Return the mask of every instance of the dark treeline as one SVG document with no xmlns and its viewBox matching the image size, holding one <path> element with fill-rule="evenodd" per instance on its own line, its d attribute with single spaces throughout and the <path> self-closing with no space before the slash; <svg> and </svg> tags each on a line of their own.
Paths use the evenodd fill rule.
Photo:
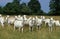
<svg viewBox="0 0 60 39">
<path fill-rule="evenodd" d="M 20 1 L 22 0 L 13 0 L 13 2 L 10 2 L 8 3 L 3 7 L 0 6 L 0 14 L 8 15 L 6 14 L 11 15 L 19 15 L 17 14 L 25 15 L 23 14 L 28 15 L 60 15 L 60 0 L 50 0 L 49 7 L 50 7 L 50 11 L 48 13 L 44 12 L 41 8 L 41 5 L 39 1 L 37 0 L 30 0 L 30 2 L 28 4 L 24 3 L 20 4 Z"/>
<path fill-rule="evenodd" d="M 50 5 L 49 3 L 50 10 L 48 14 L 51 15 L 56 15 L 54 16 L 59 15 L 60 15 L 60 0 L 50 0 Z"/>
</svg>

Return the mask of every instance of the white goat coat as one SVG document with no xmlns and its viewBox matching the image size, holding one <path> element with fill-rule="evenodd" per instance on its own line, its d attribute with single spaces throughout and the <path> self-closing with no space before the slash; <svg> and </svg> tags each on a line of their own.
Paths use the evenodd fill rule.
<svg viewBox="0 0 60 39">
<path fill-rule="evenodd" d="M 28 24 L 28 20 L 25 14 L 24 16 L 24 24 Z"/>
<path fill-rule="evenodd" d="M 15 20 L 14 25 L 16 27 L 23 27 L 24 23 L 23 25 L 23 17 L 20 17 L 19 20 Z"/>
<path fill-rule="evenodd" d="M 8 23 L 11 24 L 13 24 L 15 20 L 14 18 L 10 18 L 9 20 L 8 18 Z"/>
<path fill-rule="evenodd" d="M 60 26 L 60 24 L 59 20 L 56 20 L 55 23 L 56 26 Z"/>
<path fill-rule="evenodd" d="M 35 18 L 31 18 L 29 21 L 29 25 L 30 27 L 34 26 L 35 22 Z"/>
<path fill-rule="evenodd" d="M 53 22 L 51 20 L 48 24 L 49 27 L 52 27 L 53 26 Z"/>
<path fill-rule="evenodd" d="M 4 25 L 4 17 L 0 17 L 0 22 L 3 27 Z"/>
<path fill-rule="evenodd" d="M 45 19 L 45 24 L 50 22 L 50 19 Z"/>
<path fill-rule="evenodd" d="M 36 25 L 39 26 L 42 24 L 42 19 L 36 19 Z"/>
</svg>

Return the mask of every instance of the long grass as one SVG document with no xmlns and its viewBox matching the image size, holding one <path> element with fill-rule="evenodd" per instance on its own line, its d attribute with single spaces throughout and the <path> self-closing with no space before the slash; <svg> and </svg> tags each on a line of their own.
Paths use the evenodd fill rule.
<svg viewBox="0 0 60 39">
<path fill-rule="evenodd" d="M 23 33 L 18 31 L 18 30 L 17 28 L 14 32 L 13 29 L 13 25 L 8 26 L 6 22 L 5 25 L 5 27 L 3 29 L 0 24 L 0 39 L 60 39 L 60 27 L 56 27 L 56 26 L 53 27 L 53 31 L 51 32 L 49 32 L 48 27 L 43 24 L 40 30 L 37 30 L 35 27 L 34 30 L 31 32 L 29 32 L 28 26 L 25 26 L 24 28 L 24 32 Z M 55 20 L 58 20 L 56 19 L 60 20 L 60 16 L 46 16 L 46 18 L 53 17 L 54 17 Z"/>
</svg>

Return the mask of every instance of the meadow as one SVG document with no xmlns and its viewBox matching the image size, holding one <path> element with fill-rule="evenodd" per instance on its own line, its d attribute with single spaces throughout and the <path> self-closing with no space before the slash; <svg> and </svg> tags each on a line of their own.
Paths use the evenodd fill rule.
<svg viewBox="0 0 60 39">
<path fill-rule="evenodd" d="M 18 30 L 17 28 L 14 32 L 13 29 L 13 25 L 8 26 L 6 22 L 5 25 L 5 27 L 3 29 L 0 24 L 0 39 L 60 39 L 60 27 L 56 26 L 53 27 L 53 31 L 51 32 L 49 32 L 48 28 L 49 27 L 44 25 L 46 24 L 43 24 L 40 30 L 37 30 L 34 26 L 34 30 L 31 32 L 30 33 L 27 25 L 25 26 L 24 27 L 24 32 L 23 33 L 18 31 Z M 52 17 L 56 20 L 60 20 L 60 16 L 46 16 L 46 18 L 48 18 Z"/>
</svg>

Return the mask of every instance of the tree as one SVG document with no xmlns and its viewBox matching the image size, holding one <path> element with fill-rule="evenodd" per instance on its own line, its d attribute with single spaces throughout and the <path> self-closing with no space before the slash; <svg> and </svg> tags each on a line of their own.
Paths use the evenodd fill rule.
<svg viewBox="0 0 60 39">
<path fill-rule="evenodd" d="M 21 6 L 21 14 L 30 15 L 31 15 L 31 9 L 25 4 L 27 3 L 22 3 Z"/>
<path fill-rule="evenodd" d="M 56 15 L 60 15 L 60 0 L 50 0 L 50 6 L 49 4 L 51 14 Z"/>
<path fill-rule="evenodd" d="M 0 7 L 0 14 L 4 14 L 3 11 L 3 7 L 1 5 Z"/>
<path fill-rule="evenodd" d="M 4 13 L 11 15 L 16 14 L 20 14 L 20 1 L 16 0 L 15 0 L 11 3 L 7 3 L 5 7 L 4 5 Z"/>
<path fill-rule="evenodd" d="M 0 5 L 0 15 L 2 12 L 2 7 Z"/>
<path fill-rule="evenodd" d="M 29 1 L 28 5 L 31 10 L 33 14 L 37 14 L 38 11 L 41 11 L 41 7 L 39 1 L 37 0 L 30 0 L 30 3 Z"/>
</svg>

